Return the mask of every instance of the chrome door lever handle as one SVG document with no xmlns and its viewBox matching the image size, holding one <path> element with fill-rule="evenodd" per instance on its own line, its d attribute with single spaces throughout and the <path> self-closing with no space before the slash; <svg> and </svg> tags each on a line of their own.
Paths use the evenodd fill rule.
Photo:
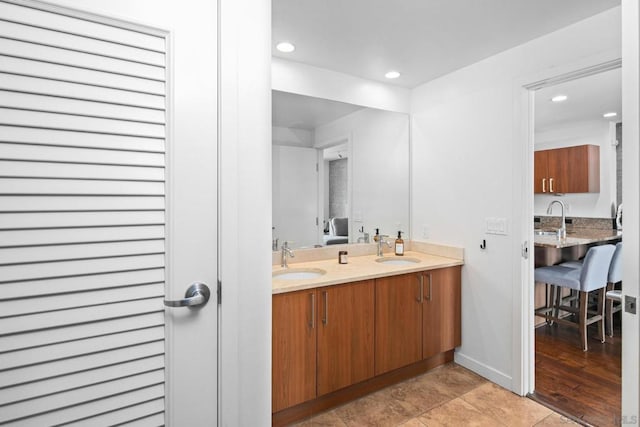
<svg viewBox="0 0 640 427">
<path fill-rule="evenodd" d="M 207 285 L 203 283 L 195 282 L 189 286 L 185 294 L 185 298 L 178 300 L 164 300 L 164 305 L 170 307 L 192 307 L 204 305 L 206 304 L 210 297 L 210 291 Z"/>
</svg>

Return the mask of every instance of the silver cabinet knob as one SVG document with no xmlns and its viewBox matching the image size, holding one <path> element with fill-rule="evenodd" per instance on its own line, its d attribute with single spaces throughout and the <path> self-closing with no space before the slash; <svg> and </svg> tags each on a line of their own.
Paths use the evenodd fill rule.
<svg viewBox="0 0 640 427">
<path fill-rule="evenodd" d="M 185 298 L 180 300 L 164 300 L 164 305 L 170 307 L 194 307 L 204 305 L 206 304 L 210 297 L 210 291 L 207 285 L 203 283 L 195 282 L 189 286 L 185 294 Z"/>
</svg>

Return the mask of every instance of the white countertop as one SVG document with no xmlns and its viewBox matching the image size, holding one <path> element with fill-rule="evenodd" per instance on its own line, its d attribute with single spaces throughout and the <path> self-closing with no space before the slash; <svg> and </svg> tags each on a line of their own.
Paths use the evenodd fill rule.
<svg viewBox="0 0 640 427">
<path fill-rule="evenodd" d="M 280 279 L 275 276 L 272 280 L 272 293 L 277 294 L 326 286 L 415 272 L 462 265 L 464 264 L 463 259 L 450 258 L 413 251 L 407 251 L 404 256 L 396 256 L 392 254 L 385 254 L 384 258 L 414 258 L 421 261 L 415 264 L 401 265 L 395 265 L 376 262 L 379 257 L 375 255 L 367 255 L 348 258 L 348 264 L 338 264 L 338 258 L 292 264 L 288 270 L 293 271 L 299 270 L 318 269 L 326 271 L 326 274 L 310 279 Z M 279 266 L 273 266 L 272 273 L 286 270 Z"/>
</svg>

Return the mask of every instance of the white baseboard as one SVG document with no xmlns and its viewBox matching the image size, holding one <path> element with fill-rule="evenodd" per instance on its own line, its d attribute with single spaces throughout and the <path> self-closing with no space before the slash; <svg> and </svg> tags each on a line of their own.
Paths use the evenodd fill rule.
<svg viewBox="0 0 640 427">
<path fill-rule="evenodd" d="M 458 364 L 499 385 L 507 389 L 512 391 L 512 377 L 505 374 L 472 358 L 469 357 L 459 352 L 455 352 L 454 357 L 454 361 Z"/>
</svg>

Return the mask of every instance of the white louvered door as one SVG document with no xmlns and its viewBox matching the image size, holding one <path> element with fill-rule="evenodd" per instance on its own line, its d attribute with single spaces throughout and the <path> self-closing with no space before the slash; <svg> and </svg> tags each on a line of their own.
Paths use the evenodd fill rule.
<svg viewBox="0 0 640 427">
<path fill-rule="evenodd" d="M 32 2 L 0 0 L 0 425 L 33 426 L 56 425 L 165 425 L 166 368 L 165 310 L 163 306 L 167 274 L 168 214 L 167 153 L 167 33 L 129 24 L 120 25 Z M 180 308 L 191 316 L 198 311 Z"/>
</svg>

